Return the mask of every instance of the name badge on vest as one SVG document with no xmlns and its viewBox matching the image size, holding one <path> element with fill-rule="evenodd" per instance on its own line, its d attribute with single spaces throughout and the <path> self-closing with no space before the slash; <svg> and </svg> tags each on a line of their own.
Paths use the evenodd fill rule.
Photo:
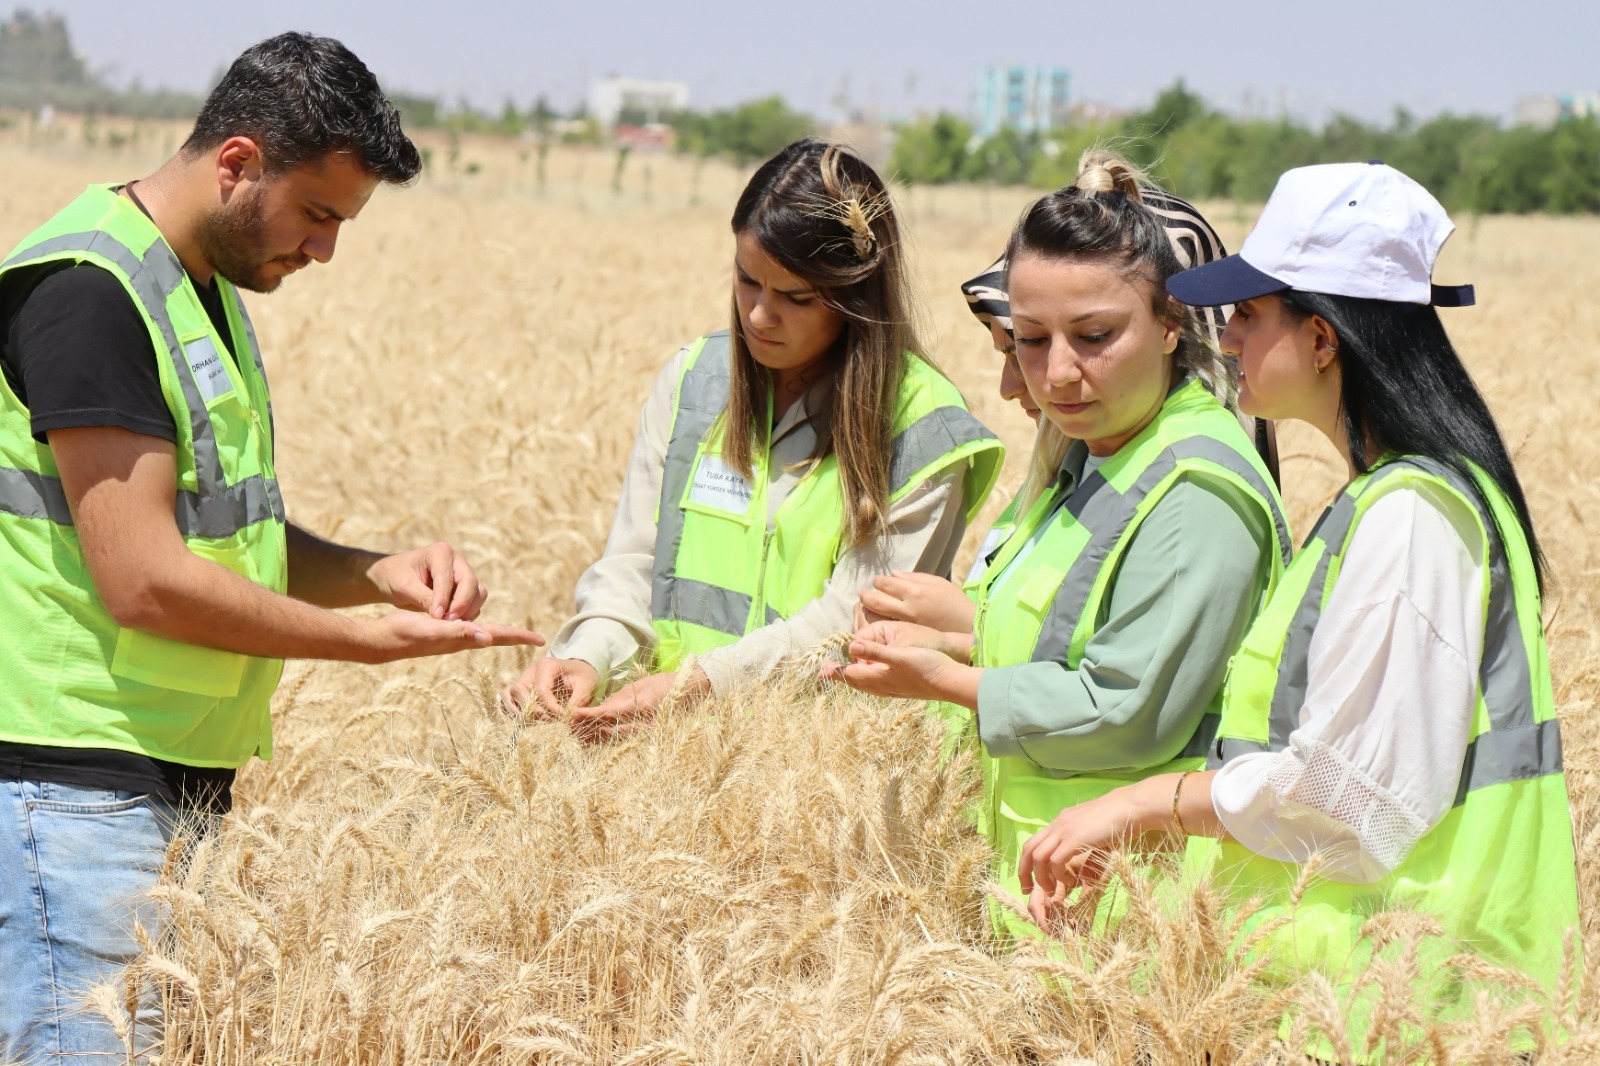
<svg viewBox="0 0 1600 1066">
<path fill-rule="evenodd" d="M 702 455 L 695 472 L 689 495 L 689 502 L 722 512 L 743 516 L 747 513 L 753 494 L 753 487 L 747 478 L 717 455 Z"/>
<path fill-rule="evenodd" d="M 208 404 L 233 388 L 221 356 L 209 336 L 203 335 L 184 344 L 185 355 L 204 402 Z"/>
</svg>

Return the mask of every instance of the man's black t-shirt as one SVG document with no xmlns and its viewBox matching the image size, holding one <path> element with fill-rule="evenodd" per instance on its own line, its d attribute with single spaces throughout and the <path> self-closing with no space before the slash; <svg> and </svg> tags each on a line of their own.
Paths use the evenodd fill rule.
<svg viewBox="0 0 1600 1066">
<path fill-rule="evenodd" d="M 50 431 L 75 428 L 114 427 L 175 442 L 177 429 L 161 388 L 156 359 L 169 356 L 158 352 L 134 299 L 113 274 L 95 265 L 66 262 L 7 275 L 0 287 L 0 366 L 7 384 L 29 410 L 32 435 L 43 443 Z M 130 752 L 0 742 L 0 776 L 157 794 L 170 801 L 220 812 L 230 807 L 234 770 L 186 766 Z M 231 349 L 231 339 L 219 290 L 193 283 L 218 334 Z M 8 696 L 0 693 L 0 714 Z"/>
</svg>

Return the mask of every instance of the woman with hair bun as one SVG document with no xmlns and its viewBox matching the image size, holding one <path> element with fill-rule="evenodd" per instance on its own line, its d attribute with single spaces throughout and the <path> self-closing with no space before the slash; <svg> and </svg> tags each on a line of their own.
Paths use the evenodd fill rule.
<svg viewBox="0 0 1600 1066">
<path fill-rule="evenodd" d="M 1446 334 L 1435 307 L 1471 304 L 1471 287 L 1442 288 L 1430 282 L 1438 253 L 1454 227 L 1438 202 L 1416 182 L 1384 164 L 1306 166 L 1284 174 L 1241 254 L 1175 277 L 1168 288 L 1184 302 L 1236 304 L 1223 345 L 1240 363 L 1243 408 L 1266 418 L 1299 418 L 1321 432 L 1346 458 L 1351 479 L 1319 520 L 1240 649 L 1229 676 L 1208 770 L 1153 776 L 1063 812 L 1023 849 L 1022 879 L 1042 923 L 1072 888 L 1099 877 L 1098 855 L 1114 843 L 1143 836 L 1189 839 L 1190 854 L 1241 900 L 1257 900 L 1250 925 L 1275 924 L 1264 946 L 1278 974 L 1317 971 L 1334 983 L 1352 1019 L 1351 1045 L 1360 1049 L 1371 995 L 1390 995 L 1386 981 L 1361 980 L 1376 950 L 1367 920 L 1388 908 L 1421 911 L 1445 932 L 1416 957 L 1416 1001 L 1437 1003 L 1455 1017 L 1472 1013 L 1480 989 L 1445 961 L 1463 948 L 1520 971 L 1549 993 L 1559 988 L 1566 944 L 1577 946 L 1578 903 L 1570 813 L 1541 619 L 1541 555 L 1524 494 L 1492 415 Z M 1316 857 L 1315 877 L 1305 878 L 1301 864 Z"/>
<path fill-rule="evenodd" d="M 857 615 L 858 628 L 874 620 L 901 620 L 948 631 L 970 628 L 976 607 L 961 585 L 932 574 L 898 572 L 874 578 L 872 585 L 862 590 Z M 1006 281 L 1007 260 L 1004 254 L 961 287 L 970 311 L 990 335 L 994 348 L 1003 358 L 997 389 L 1002 399 L 1016 403 L 1037 425 L 1041 410 L 1029 393 L 1017 361 Z M 1182 270 L 1226 257 L 1226 248 L 1214 228 L 1194 205 L 1148 182 L 1143 175 L 1135 172 L 1143 204 L 1160 220 Z M 969 587 L 979 579 L 990 558 L 1015 527 L 1015 500 L 1011 501 L 986 534 L 964 583 Z M 1200 307 L 1195 309 L 1201 337 L 1215 347 L 1224 325 L 1223 307 Z M 1270 423 L 1261 420 L 1255 424 L 1257 448 L 1277 482 L 1278 471 L 1275 434 Z"/>
<path fill-rule="evenodd" d="M 1085 154 L 1076 184 L 1036 201 L 1018 222 L 1007 250 L 1007 280 L 1019 368 L 1042 414 L 1029 472 L 1016 502 L 1017 529 L 994 556 L 976 586 L 976 618 L 971 630 L 943 632 L 899 621 L 874 622 L 858 632 L 849 648 L 853 663 L 828 672 L 869 693 L 944 701 L 975 713 L 988 783 L 987 825 L 999 857 L 999 879 L 1015 889 L 1021 844 L 1064 808 L 1158 772 L 1201 766 L 1215 729 L 1225 666 L 1289 555 L 1288 534 L 1276 488 L 1236 416 L 1226 405 L 1232 383 L 1217 353 L 1201 340 L 1193 314 L 1166 294 L 1166 280 L 1181 268 L 1160 220 L 1143 204 L 1142 179 L 1132 166 L 1108 151 Z"/>
<path fill-rule="evenodd" d="M 757 680 L 850 625 L 856 593 L 872 576 L 896 569 L 948 572 L 963 532 L 993 486 L 1003 453 L 999 440 L 969 413 L 959 392 L 939 371 L 914 332 L 904 245 L 887 188 L 874 169 L 846 149 L 805 138 L 784 148 L 756 171 L 735 206 L 731 328 L 699 338 L 670 359 L 646 402 L 605 555 L 578 580 L 576 613 L 553 638 L 549 652 L 501 695 L 507 710 L 570 716 L 575 731 L 606 738 L 649 716 L 670 693 L 695 697 Z M 604 681 L 635 665 L 650 673 L 597 703 Z"/>
</svg>

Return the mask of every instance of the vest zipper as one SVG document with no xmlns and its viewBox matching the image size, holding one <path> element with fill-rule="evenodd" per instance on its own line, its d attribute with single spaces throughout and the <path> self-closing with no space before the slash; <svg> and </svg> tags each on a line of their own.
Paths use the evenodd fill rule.
<svg viewBox="0 0 1600 1066">
<path fill-rule="evenodd" d="M 755 584 L 753 588 L 751 612 L 746 625 L 746 633 L 765 626 L 766 620 L 765 574 L 767 566 L 770 544 L 775 533 L 775 517 L 768 514 L 767 494 L 770 489 L 770 477 L 773 413 L 772 387 L 768 383 L 765 428 L 763 435 L 763 457 L 759 469 L 753 472 L 760 478 L 761 488 L 758 494 L 763 532 Z"/>
<path fill-rule="evenodd" d="M 990 598 L 986 591 L 977 602 L 974 622 L 974 633 L 973 658 L 979 660 L 970 664 L 976 666 L 982 666 L 983 634 Z"/>
<path fill-rule="evenodd" d="M 765 572 L 767 568 L 769 549 L 775 530 L 768 528 L 763 535 L 752 604 L 751 617 L 747 624 L 747 632 L 766 625 Z"/>
</svg>

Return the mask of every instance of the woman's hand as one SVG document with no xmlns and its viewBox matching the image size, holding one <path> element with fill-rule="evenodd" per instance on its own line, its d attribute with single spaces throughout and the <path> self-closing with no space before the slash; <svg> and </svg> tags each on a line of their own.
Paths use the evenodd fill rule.
<svg viewBox="0 0 1600 1066">
<path fill-rule="evenodd" d="M 852 660 L 851 664 L 825 663 L 820 675 L 825 679 L 842 681 L 863 692 L 884 697 L 943 700 L 976 707 L 978 671 L 964 663 L 970 652 L 970 638 L 902 622 L 875 622 L 857 633 L 847 648 Z"/>
<path fill-rule="evenodd" d="M 625 686 L 594 708 L 574 708 L 571 713 L 571 728 L 578 737 L 587 742 L 606 742 L 617 739 L 636 730 L 654 717 L 661 704 L 672 694 L 693 699 L 703 697 L 711 692 L 710 680 L 696 665 L 687 672 L 665 672 L 653 674 Z"/>
<path fill-rule="evenodd" d="M 530 715 L 543 721 L 563 717 L 566 708 L 587 708 L 599 684 L 599 676 L 594 666 L 583 660 L 546 657 L 529 666 L 515 682 L 502 690 L 499 696 L 502 710 L 513 716 Z"/>
<path fill-rule="evenodd" d="M 944 632 L 972 632 L 976 606 L 954 582 L 926 573 L 897 571 L 875 577 L 872 586 L 861 591 L 856 609 L 855 625 L 858 630 L 878 621 L 902 621 Z"/>
<path fill-rule="evenodd" d="M 1066 898 L 1076 887 L 1097 888 L 1104 883 L 1108 851 L 1129 844 L 1150 833 L 1172 831 L 1171 804 L 1179 774 L 1163 774 L 1121 787 L 1087 802 L 1067 808 L 1023 845 L 1019 858 L 1018 873 L 1021 890 L 1029 896 L 1028 909 L 1034 921 L 1046 930 L 1059 915 Z"/>
</svg>

